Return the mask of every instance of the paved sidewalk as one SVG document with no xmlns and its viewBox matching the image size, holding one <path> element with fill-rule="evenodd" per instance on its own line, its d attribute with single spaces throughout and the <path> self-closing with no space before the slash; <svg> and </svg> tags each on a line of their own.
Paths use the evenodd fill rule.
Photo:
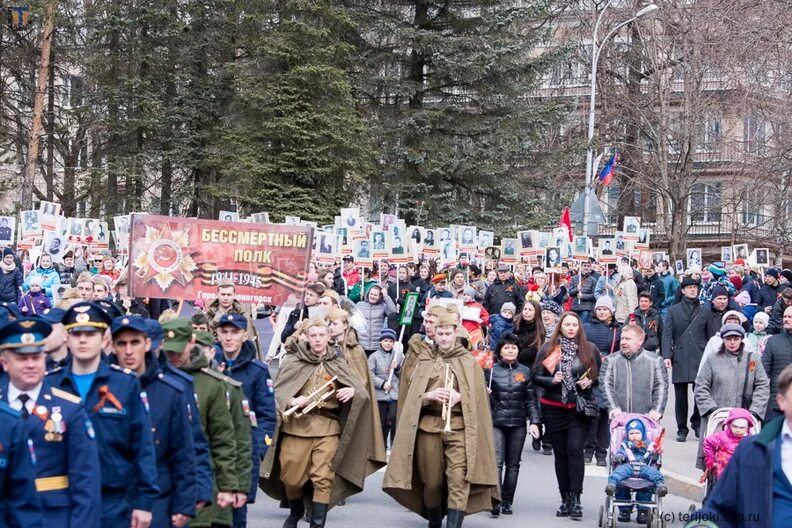
<svg viewBox="0 0 792 528">
<path fill-rule="evenodd" d="M 699 482 L 702 472 L 695 467 L 698 440 L 691 430 L 685 442 L 676 442 L 677 427 L 674 413 L 675 403 L 673 385 L 669 385 L 669 397 L 664 416 L 661 421 L 666 430 L 663 459 L 663 472 L 666 476 L 670 492 L 699 503 L 703 498 L 703 486 Z M 692 414 L 693 395 L 691 390 L 689 396 L 689 410 Z"/>
</svg>

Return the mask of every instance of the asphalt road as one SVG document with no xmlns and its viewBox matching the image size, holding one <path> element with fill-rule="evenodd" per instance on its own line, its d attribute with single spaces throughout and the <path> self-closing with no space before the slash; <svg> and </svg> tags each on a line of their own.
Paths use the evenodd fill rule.
<svg viewBox="0 0 792 528">
<path fill-rule="evenodd" d="M 467 517 L 463 526 L 473 528 L 501 528 L 598 526 L 599 510 L 605 500 L 604 488 L 607 476 L 605 468 L 587 465 L 582 499 L 584 510 L 583 520 L 579 522 L 566 518 L 556 518 L 555 513 L 560 501 L 556 483 L 552 456 L 545 456 L 531 449 L 531 444 L 527 442 L 524 452 L 513 515 L 494 518 L 488 513 L 482 513 Z M 347 500 L 346 505 L 334 508 L 328 515 L 327 526 L 393 528 L 426 526 L 426 521 L 402 507 L 382 491 L 381 486 L 384 469 L 366 479 L 365 491 Z M 288 514 L 288 510 L 279 508 L 278 503 L 259 491 L 257 502 L 249 507 L 248 526 L 252 528 L 280 528 Z M 667 526 L 685 526 L 684 517 L 692 504 L 690 500 L 670 495 L 664 499 L 663 506 Z M 265 350 L 272 338 L 272 328 L 268 320 L 259 319 L 255 323 Z M 271 366 L 273 377 L 277 371 L 277 363 Z M 617 526 L 640 526 L 633 522 Z M 669 402 L 669 409 L 672 417 L 673 403 Z M 688 456 L 683 458 L 688 464 Z M 668 430 L 675 431 L 672 425 Z M 307 527 L 307 523 L 300 524 Z"/>
<path fill-rule="evenodd" d="M 488 513 L 482 513 L 467 517 L 463 526 L 473 528 L 501 528 L 597 526 L 599 507 L 604 504 L 606 477 L 605 467 L 587 466 L 582 499 L 584 510 L 583 520 L 578 522 L 565 518 L 556 518 L 555 514 L 559 501 L 553 466 L 553 457 L 532 451 L 529 441 L 524 452 L 513 515 L 494 518 Z M 426 521 L 402 507 L 382 491 L 381 484 L 385 469 L 367 479 L 364 492 L 348 499 L 346 505 L 334 508 L 329 512 L 327 526 L 332 527 L 368 527 L 387 528 L 420 527 L 426 526 Z M 279 508 L 275 501 L 259 492 L 258 501 L 249 508 L 249 526 L 253 528 L 280 527 L 288 514 L 288 510 Z M 688 513 L 691 501 L 669 495 L 664 499 L 663 508 L 669 520 L 666 526 L 684 526 L 678 515 Z M 640 526 L 633 523 L 618 526 Z M 300 526 L 309 526 L 306 522 Z"/>
</svg>

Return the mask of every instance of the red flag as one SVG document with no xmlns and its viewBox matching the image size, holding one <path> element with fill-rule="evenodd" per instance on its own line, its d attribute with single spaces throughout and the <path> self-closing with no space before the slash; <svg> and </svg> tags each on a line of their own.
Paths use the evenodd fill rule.
<svg viewBox="0 0 792 528">
<path fill-rule="evenodd" d="M 560 227 L 565 227 L 567 231 L 569 239 L 569 242 L 572 242 L 573 240 L 574 233 L 571 222 L 571 217 L 569 207 L 565 207 L 562 213 L 559 224 Z"/>
</svg>

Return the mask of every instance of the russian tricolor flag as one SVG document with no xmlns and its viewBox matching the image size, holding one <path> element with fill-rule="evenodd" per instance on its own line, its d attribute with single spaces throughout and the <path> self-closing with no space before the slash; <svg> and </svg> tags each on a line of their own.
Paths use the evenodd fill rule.
<svg viewBox="0 0 792 528">
<path fill-rule="evenodd" d="M 615 151 L 608 161 L 599 173 L 598 178 L 603 185 L 606 186 L 610 183 L 615 173 L 615 167 L 618 162 L 618 151 Z"/>
</svg>

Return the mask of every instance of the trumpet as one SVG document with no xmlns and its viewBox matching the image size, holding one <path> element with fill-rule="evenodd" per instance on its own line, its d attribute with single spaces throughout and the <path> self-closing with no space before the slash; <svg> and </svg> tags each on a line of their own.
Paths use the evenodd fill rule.
<svg viewBox="0 0 792 528">
<path fill-rule="evenodd" d="M 289 408 L 283 413 L 283 417 L 287 418 L 293 414 L 297 417 L 302 417 L 309 413 L 316 408 L 322 408 L 327 400 L 335 394 L 336 390 L 334 382 L 337 380 L 337 376 L 334 376 L 306 396 L 310 400 L 309 404 L 302 408 L 296 405 Z"/>
<path fill-rule="evenodd" d="M 451 425 L 451 412 L 450 393 L 449 395 L 449 399 L 443 403 L 442 410 L 442 419 L 445 420 L 445 426 L 443 430 L 444 433 L 448 433 L 452 432 Z M 453 390 L 455 379 L 454 375 L 450 368 L 450 364 L 446 363 L 445 371 L 444 388 L 449 391 Z"/>
</svg>

